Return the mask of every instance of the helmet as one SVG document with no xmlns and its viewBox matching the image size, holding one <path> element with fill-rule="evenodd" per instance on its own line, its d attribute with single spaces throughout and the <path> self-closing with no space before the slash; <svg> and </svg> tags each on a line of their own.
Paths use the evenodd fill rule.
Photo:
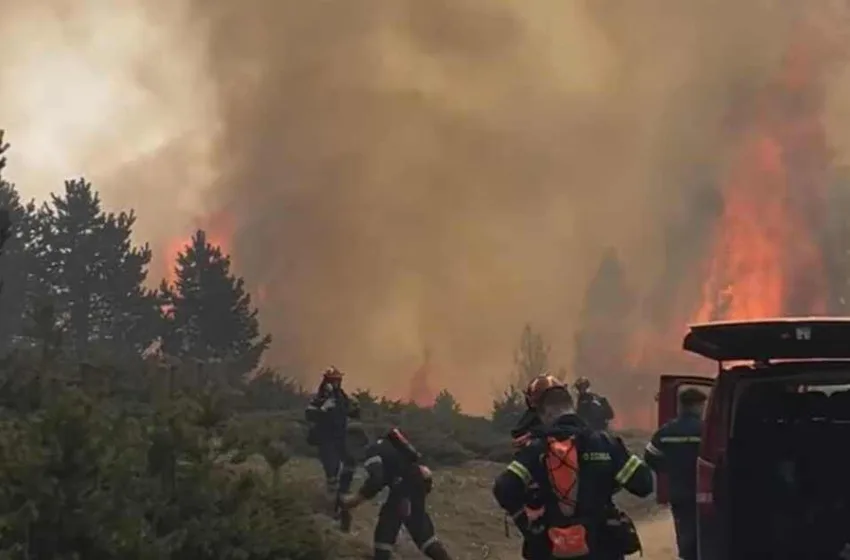
<svg viewBox="0 0 850 560">
<path fill-rule="evenodd" d="M 341 380 L 344 374 L 334 366 L 329 366 L 323 373 L 323 378 L 326 380 Z"/>
<path fill-rule="evenodd" d="M 589 388 L 590 384 L 590 381 L 585 377 L 578 377 L 574 383 L 574 387 L 577 389 Z"/>
<path fill-rule="evenodd" d="M 526 404 L 531 408 L 536 408 L 540 402 L 543 395 L 548 391 L 555 388 L 566 389 L 562 382 L 550 374 L 544 374 L 536 377 L 529 383 L 525 391 Z"/>
</svg>

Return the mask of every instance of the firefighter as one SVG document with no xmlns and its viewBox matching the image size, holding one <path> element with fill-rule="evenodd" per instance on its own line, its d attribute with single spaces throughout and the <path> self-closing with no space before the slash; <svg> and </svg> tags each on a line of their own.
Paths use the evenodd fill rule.
<svg viewBox="0 0 850 560">
<path fill-rule="evenodd" d="M 389 560 L 402 524 L 406 528 L 413 541 L 426 556 L 435 560 L 450 560 L 450 556 L 436 535 L 433 523 L 426 510 L 426 498 L 434 485 L 430 470 L 421 463 L 421 456 L 399 429 L 394 428 L 388 434 L 371 445 L 362 447 L 356 458 L 361 460 L 368 476 L 356 493 L 343 496 L 341 503 L 344 510 L 349 512 L 376 495 L 385 487 L 389 487 L 389 493 L 379 512 L 374 534 L 374 560 Z"/>
<path fill-rule="evenodd" d="M 493 491 L 497 502 L 510 515 L 526 539 L 536 543 L 529 558 L 546 559 L 554 557 L 615 560 L 640 550 L 639 538 L 631 520 L 613 505 L 613 495 L 622 488 L 639 497 L 646 497 L 654 490 L 651 470 L 636 456 L 629 453 L 621 439 L 606 432 L 589 429 L 576 414 L 568 388 L 555 379 L 539 385 L 530 398 L 544 425 L 542 433 L 518 453 L 504 472 L 497 477 Z M 536 482 L 542 491 L 545 508 L 543 515 L 537 520 L 529 520 L 524 508 L 528 485 Z"/>
<path fill-rule="evenodd" d="M 337 504 L 340 496 L 349 491 L 353 478 L 356 465 L 346 451 L 346 431 L 349 418 L 359 417 L 359 410 L 355 402 L 351 400 L 342 388 L 343 373 L 335 367 L 331 366 L 324 371 L 319 388 L 306 409 L 305 415 L 309 425 L 308 442 L 318 447 L 319 456 L 326 478 L 326 489 L 330 503 Z"/>
<path fill-rule="evenodd" d="M 526 409 L 511 432 L 512 441 L 516 454 L 533 441 L 543 428 L 542 423 L 533 403 L 532 395 L 538 392 L 542 384 L 558 383 L 556 379 L 546 373 L 534 378 L 527 386 L 524 393 Z M 528 487 L 526 497 L 524 510 L 528 520 L 535 520 L 543 514 L 544 505 L 540 488 L 536 483 L 532 482 Z M 534 539 L 523 538 L 522 553 L 523 558 L 529 559 L 533 557 L 535 545 Z M 509 516 L 505 517 L 506 536 L 508 531 Z"/>
<path fill-rule="evenodd" d="M 703 425 L 702 416 L 707 397 L 704 393 L 694 388 L 682 390 L 679 396 L 679 408 L 677 417 L 664 425 L 655 433 L 645 449 L 644 457 L 649 466 L 657 473 L 664 473 L 668 476 L 671 508 L 673 517 L 680 560 L 697 560 L 696 493 L 696 466 Z"/>
<path fill-rule="evenodd" d="M 590 391 L 590 381 L 585 377 L 579 377 L 574 384 L 577 394 L 576 410 L 579 417 L 583 419 L 588 426 L 592 429 L 599 430 L 607 430 L 610 422 L 614 417 L 614 412 L 608 400 L 604 397 Z"/>
</svg>

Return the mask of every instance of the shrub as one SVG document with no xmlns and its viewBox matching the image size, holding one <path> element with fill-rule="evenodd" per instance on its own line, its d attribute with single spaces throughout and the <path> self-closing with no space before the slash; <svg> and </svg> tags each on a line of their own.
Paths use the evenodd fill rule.
<svg viewBox="0 0 850 560">
<path fill-rule="evenodd" d="M 309 498 L 300 490 L 244 469 L 229 468 L 244 459 L 246 451 L 257 450 L 275 467 L 286 461 L 287 455 L 271 433 L 246 440 L 234 437 L 230 393 L 212 387 L 159 400 L 155 405 L 127 407 L 125 401 L 81 388 L 73 377 L 37 375 L 25 383 L 3 383 L 5 398 L 12 387 L 24 388 L 38 397 L 24 399 L 28 406 L 11 408 L 6 397 L 0 420 L 0 558 L 82 559 L 175 558 L 260 560 L 276 558 L 315 560 L 328 557 L 328 543 L 311 515 Z"/>
</svg>

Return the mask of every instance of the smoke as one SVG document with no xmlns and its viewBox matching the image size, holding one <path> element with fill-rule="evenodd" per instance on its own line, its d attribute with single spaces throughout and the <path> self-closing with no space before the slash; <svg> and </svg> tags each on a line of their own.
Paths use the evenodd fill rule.
<svg viewBox="0 0 850 560">
<path fill-rule="evenodd" d="M 40 0 L 21 3 L 2 0 L 0 4 L 0 31 L 3 37 L 4 64 L 0 68 L 0 124 L 12 145 L 7 177 L 16 182 L 24 197 L 44 200 L 50 192 L 61 191 L 64 179 L 85 175 L 101 193 L 108 208 L 134 208 L 139 215 L 138 236 L 158 247 L 174 236 L 189 231 L 195 215 L 204 213 L 204 193 L 212 178 L 212 149 L 218 123 L 214 86 L 205 73 L 206 42 L 202 22 L 195 21 L 185 2 L 122 0 Z"/>
<path fill-rule="evenodd" d="M 411 375 L 423 361 L 423 348 L 432 348 L 433 384 L 450 389 L 468 411 L 485 411 L 495 386 L 505 382 L 522 325 L 530 320 L 552 343 L 554 364 L 569 364 L 586 287 L 607 247 L 616 247 L 638 301 L 639 319 L 668 322 L 682 278 L 694 275 L 721 207 L 717 182 L 734 150 L 737 122 L 751 110 L 749 99 L 778 69 L 805 3 L 764 0 L 663 1 L 459 0 L 328 1 L 256 0 L 248 6 L 229 0 L 194 0 L 166 3 L 92 1 L 51 15 L 65 27 L 82 13 L 97 30 L 65 42 L 89 45 L 88 60 L 116 53 L 106 74 L 143 97 L 127 113 L 136 119 L 112 119 L 109 135 L 78 142 L 87 157 L 75 156 L 80 164 L 122 161 L 103 174 L 117 183 L 106 194 L 138 208 L 142 236 L 171 235 L 199 215 L 226 215 L 234 234 L 229 246 L 241 274 L 264 294 L 260 318 L 275 337 L 271 360 L 306 372 L 333 363 L 350 373 L 348 383 L 404 394 Z M 85 38 L 129 38 L 134 28 L 135 50 Z M 847 114 L 846 95 L 831 95 L 829 113 Z M 835 2 L 805 2 L 806 11 L 824 16 Z M 157 131 L 160 139 L 145 149 L 140 139 L 144 130 Z M 3 91 L 0 110 L 7 120 L 15 110 Z M 835 144 L 849 146 L 845 130 L 835 129 Z M 831 15 L 818 21 L 828 29 L 842 28 Z M 690 283 L 698 298 L 699 280 Z"/>
<path fill-rule="evenodd" d="M 276 358 L 313 368 L 330 361 L 350 371 L 357 382 L 385 388 L 416 369 L 426 345 L 434 350 L 435 384 L 448 386 L 468 408 L 486 408 L 493 380 L 504 380 L 521 326 L 531 320 L 549 336 L 558 362 L 568 363 L 585 288 L 605 247 L 617 246 L 638 294 L 659 292 L 695 262 L 718 204 L 704 204 L 727 158 L 736 107 L 778 67 L 800 7 L 778 2 L 564 2 L 556 0 L 490 2 L 485 0 L 362 2 L 257 1 L 247 11 L 230 2 L 203 0 L 196 8 L 211 25 L 211 72 L 219 87 L 224 130 L 218 159 L 225 163 L 214 197 L 236 217 L 235 251 L 248 279 L 267 288 L 263 321 L 276 336 Z"/>
</svg>

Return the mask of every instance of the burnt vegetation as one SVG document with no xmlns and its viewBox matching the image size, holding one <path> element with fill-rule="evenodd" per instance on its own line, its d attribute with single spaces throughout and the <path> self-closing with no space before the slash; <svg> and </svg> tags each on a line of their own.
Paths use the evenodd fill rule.
<svg viewBox="0 0 850 560">
<path fill-rule="evenodd" d="M 93 186 L 83 178 L 69 181 L 46 202 L 23 201 L 14 185 L 0 181 L 0 275 L 3 283 L 0 295 L 0 558 L 71 559 L 180 558 L 315 559 L 328 557 L 338 542 L 313 512 L 315 495 L 298 482 L 277 475 L 293 455 L 312 456 L 315 449 L 307 445 L 303 411 L 310 395 L 298 383 L 260 365 L 271 338 L 261 330 L 255 305 L 222 249 L 211 244 L 203 231 L 197 231 L 176 258 L 173 280 L 153 289 L 147 275 L 152 249 L 133 240 L 134 212 L 108 212 Z M 465 415 L 456 399 L 445 389 L 428 408 L 375 396 L 367 390 L 349 389 L 362 408 L 362 422 L 375 434 L 396 425 L 407 431 L 432 466 L 459 465 L 471 460 L 505 461 L 512 454 L 507 429 L 522 411 L 521 385 L 549 367 L 548 348 L 540 334 L 526 325 L 518 344 L 513 384 L 494 400 L 492 419 Z M 0 159 L 8 147 L 0 141 Z"/>
</svg>

